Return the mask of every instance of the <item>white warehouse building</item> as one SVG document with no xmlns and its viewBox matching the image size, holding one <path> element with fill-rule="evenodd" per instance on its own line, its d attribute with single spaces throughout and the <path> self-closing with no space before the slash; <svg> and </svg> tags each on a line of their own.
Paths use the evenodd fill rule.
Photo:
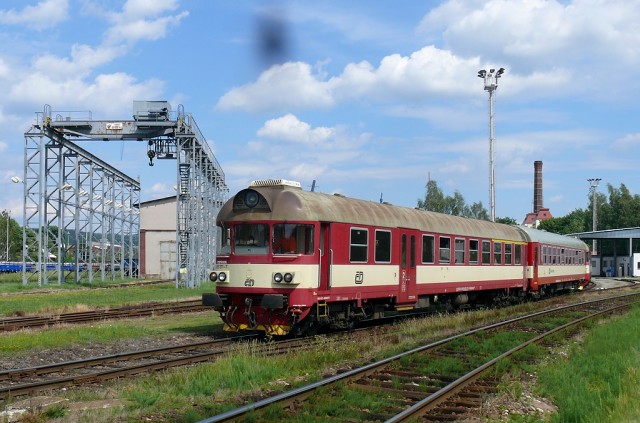
<svg viewBox="0 0 640 423">
<path fill-rule="evenodd" d="M 176 197 L 172 196 L 139 203 L 140 205 L 140 270 L 142 278 L 176 279 L 176 228 L 177 222 Z"/>
</svg>

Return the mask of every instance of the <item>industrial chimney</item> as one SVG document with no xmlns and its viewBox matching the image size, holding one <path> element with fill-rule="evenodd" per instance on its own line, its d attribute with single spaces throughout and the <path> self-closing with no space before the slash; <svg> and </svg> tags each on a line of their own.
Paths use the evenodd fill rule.
<svg viewBox="0 0 640 423">
<path fill-rule="evenodd" d="M 540 210 L 543 206 L 542 176 L 542 161 L 534 161 L 534 190 L 533 209 L 533 213 L 537 215 Z"/>
</svg>

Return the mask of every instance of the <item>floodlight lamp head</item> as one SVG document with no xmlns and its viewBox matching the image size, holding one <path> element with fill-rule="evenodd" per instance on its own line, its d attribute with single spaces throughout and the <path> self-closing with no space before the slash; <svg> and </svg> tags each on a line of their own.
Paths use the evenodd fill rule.
<svg viewBox="0 0 640 423">
<path fill-rule="evenodd" d="M 486 70 L 481 70 L 479 71 L 478 72 L 478 77 L 483 78 L 484 78 L 486 74 Z"/>
<path fill-rule="evenodd" d="M 495 71 L 495 69 L 490 69 L 490 73 L 494 73 Z"/>
</svg>

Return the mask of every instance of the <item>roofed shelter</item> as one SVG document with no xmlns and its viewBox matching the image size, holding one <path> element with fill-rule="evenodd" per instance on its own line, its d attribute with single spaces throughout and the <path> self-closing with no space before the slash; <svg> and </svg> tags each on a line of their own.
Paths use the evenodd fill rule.
<svg viewBox="0 0 640 423">
<path fill-rule="evenodd" d="M 568 234 L 576 237 L 586 242 L 593 241 L 594 248 L 592 252 L 592 275 L 599 276 L 616 276 L 623 277 L 627 276 L 640 277 L 640 238 L 640 227 L 614 229 Z"/>
</svg>

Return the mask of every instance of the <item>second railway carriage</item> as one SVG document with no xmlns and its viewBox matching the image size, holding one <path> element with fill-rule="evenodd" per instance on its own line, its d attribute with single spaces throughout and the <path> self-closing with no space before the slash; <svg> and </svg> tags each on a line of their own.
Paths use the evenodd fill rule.
<svg viewBox="0 0 640 423">
<path fill-rule="evenodd" d="M 527 257 L 529 286 L 531 293 L 536 296 L 553 293 L 559 290 L 570 288 L 576 288 L 576 281 L 581 287 L 589 283 L 591 278 L 590 259 L 588 248 L 584 242 L 576 238 L 559 235 L 522 226 L 517 228 L 525 233 L 528 244 L 528 252 Z M 578 274 L 581 278 L 577 279 Z"/>
<path fill-rule="evenodd" d="M 228 331 L 259 330 L 269 334 L 312 333 L 319 327 L 348 327 L 358 321 L 445 307 L 449 308 L 516 300 L 557 290 L 577 287 L 586 282 L 589 274 L 587 245 L 571 238 L 513 226 L 459 217 L 302 190 L 298 183 L 280 180 L 267 180 L 253 182 L 250 187 L 239 192 L 224 205 L 217 218 L 221 233 L 216 268 L 209 275 L 216 284 L 216 292 L 203 294 L 203 303 L 219 311 Z M 556 259 L 539 259 L 548 255 Z"/>
</svg>

